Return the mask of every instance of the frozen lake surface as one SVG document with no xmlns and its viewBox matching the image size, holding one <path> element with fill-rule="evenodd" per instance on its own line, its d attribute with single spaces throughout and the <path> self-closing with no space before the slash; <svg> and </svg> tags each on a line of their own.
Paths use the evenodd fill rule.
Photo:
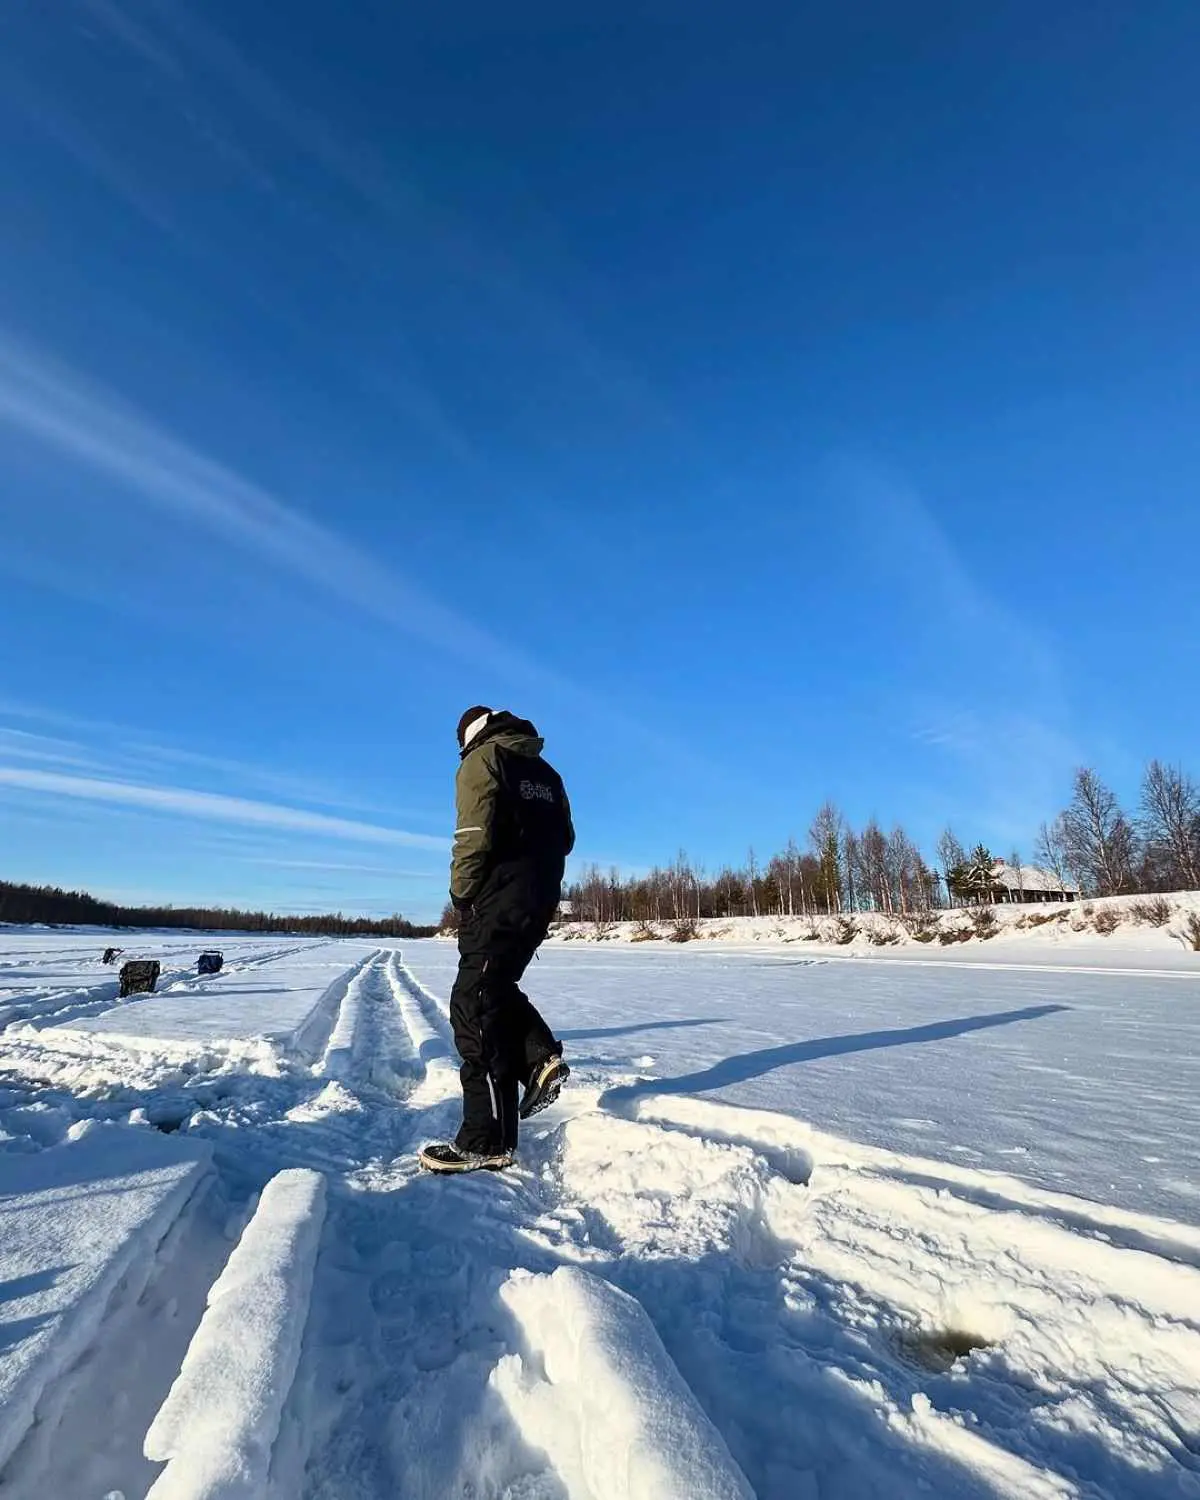
<svg viewBox="0 0 1200 1500">
<path fill-rule="evenodd" d="M 268 1500 L 445 1500 L 876 1500 L 1155 1500 L 1200 1494 L 1200 1244 L 1197 969 L 1127 946 L 1106 965 L 1065 949 L 1041 965 L 991 944 L 986 960 L 816 957 L 786 947 L 548 945 L 526 984 L 564 1040 L 574 1073 L 557 1106 L 524 1127 L 517 1165 L 503 1174 L 439 1180 L 417 1170 L 415 1151 L 457 1126 L 457 1074 L 447 1017 L 454 947 L 126 933 L 122 946 L 165 965 L 158 994 L 118 1001 L 101 934 L 0 933 L 0 1489 L 14 1500 L 237 1494 Z M 194 958 L 207 945 L 226 952 L 223 974 L 199 977 Z"/>
<path fill-rule="evenodd" d="M 1200 1221 L 1200 961 L 1174 975 L 1140 976 L 1100 969 L 1058 968 L 1007 968 L 988 961 L 822 960 L 691 947 L 655 951 L 590 945 L 545 948 L 528 973 L 526 988 L 562 1036 L 572 1061 L 638 1075 L 647 1092 L 697 1094 L 791 1114 L 867 1143 L 1016 1173 L 1044 1186 L 1194 1222 Z M 404 961 L 433 989 L 448 993 L 456 958 L 450 944 L 409 944 Z"/>
</svg>

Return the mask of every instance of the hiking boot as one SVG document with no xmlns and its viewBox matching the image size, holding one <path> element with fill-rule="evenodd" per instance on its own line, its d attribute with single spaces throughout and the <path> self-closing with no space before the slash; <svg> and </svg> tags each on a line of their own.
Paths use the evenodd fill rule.
<svg viewBox="0 0 1200 1500">
<path fill-rule="evenodd" d="M 557 1100 L 563 1084 L 571 1071 L 560 1055 L 551 1055 L 538 1064 L 526 1087 L 518 1109 L 519 1117 L 523 1120 L 547 1108 Z"/>
<path fill-rule="evenodd" d="M 510 1151 L 487 1153 L 464 1151 L 453 1143 L 436 1143 L 425 1146 L 420 1152 L 418 1159 L 421 1167 L 435 1173 L 460 1173 L 481 1170 L 499 1171 L 511 1166 L 515 1155 Z"/>
</svg>

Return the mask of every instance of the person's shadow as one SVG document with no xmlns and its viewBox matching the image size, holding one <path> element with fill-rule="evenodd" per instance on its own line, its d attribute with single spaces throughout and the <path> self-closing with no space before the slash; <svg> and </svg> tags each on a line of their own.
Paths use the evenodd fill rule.
<svg viewBox="0 0 1200 1500">
<path fill-rule="evenodd" d="M 615 1026 L 565 1030 L 558 1033 L 561 1041 L 575 1041 L 587 1039 L 604 1039 L 670 1029 L 683 1029 L 709 1025 L 727 1024 L 728 1017 L 701 1017 L 695 1018 L 663 1020 Z"/>
<path fill-rule="evenodd" d="M 600 1100 L 602 1107 L 619 1106 L 646 1094 L 701 1093 L 752 1080 L 781 1067 L 852 1053 L 940 1041 L 977 1031 L 1041 1018 L 1072 1007 L 1056 1004 L 1048 1004 L 941 1021 L 905 1028 L 874 1031 L 798 1041 L 733 1055 L 701 1070 L 671 1078 L 648 1079 L 606 1091 Z"/>
</svg>

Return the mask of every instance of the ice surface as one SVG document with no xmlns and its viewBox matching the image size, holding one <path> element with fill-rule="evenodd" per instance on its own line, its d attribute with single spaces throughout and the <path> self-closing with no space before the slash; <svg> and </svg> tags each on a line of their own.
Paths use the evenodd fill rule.
<svg viewBox="0 0 1200 1500">
<path fill-rule="evenodd" d="M 0 1480 L 14 1500 L 144 1498 L 152 1486 L 230 1480 L 280 1500 L 444 1500 L 558 1500 L 612 1493 L 598 1484 L 677 1483 L 687 1448 L 665 1417 L 676 1409 L 717 1437 L 759 1500 L 1181 1500 L 1196 1492 L 1200 1446 L 1200 1227 L 1197 1223 L 1197 969 L 1172 968 L 1151 943 L 1058 950 L 1068 964 L 1012 963 L 996 944 L 967 957 L 845 961 L 784 946 L 656 948 L 574 943 L 545 949 L 527 984 L 565 1040 L 574 1072 L 557 1105 L 523 1127 L 518 1164 L 505 1174 L 439 1180 L 415 1168 L 419 1145 L 454 1132 L 460 1107 L 446 1011 L 455 950 L 441 941 L 391 947 L 278 940 L 246 952 L 233 1014 L 218 980 L 140 1004 L 139 1032 L 14 1023 L 0 1038 L 0 1172 L 48 1163 L 111 1133 L 160 1149 L 211 1146 L 217 1179 L 198 1210 L 178 1213 L 163 1245 L 112 1231 L 154 1275 L 126 1275 L 100 1312 L 82 1365 L 50 1335 L 52 1379 Z M 291 1166 L 321 1172 L 330 1191 L 308 1299 L 285 1270 L 262 1299 L 227 1259 L 263 1187 Z M 140 1451 L 152 1418 L 178 1377 L 180 1395 L 154 1432 L 179 1455 L 158 1477 Z M 107 1212 L 93 1173 L 60 1249 L 87 1244 L 86 1218 Z M 36 936 L 48 971 L 78 934 Z M 634 1399 L 648 1381 L 678 1397 L 679 1408 Z M 589 1445 L 601 1431 L 614 1459 L 604 1471 Z"/>
</svg>

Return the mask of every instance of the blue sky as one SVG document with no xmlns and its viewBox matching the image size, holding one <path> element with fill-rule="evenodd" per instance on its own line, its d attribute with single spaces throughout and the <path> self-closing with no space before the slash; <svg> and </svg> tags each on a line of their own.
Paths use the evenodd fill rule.
<svg viewBox="0 0 1200 1500">
<path fill-rule="evenodd" d="M 1127 796 L 1150 754 L 1199 766 L 1200 512 L 1200 10 L 1195 5 L 685 4 L 408 6 L 243 0 L 67 0 L 7 7 L 0 24 L 0 873 L 137 897 L 434 914 L 443 901 L 458 713 L 481 700 L 534 717 L 574 795 L 583 858 L 639 868 L 685 848 L 710 868 L 800 837 L 827 795 L 855 819 L 903 820 L 927 846 L 948 819 L 963 837 L 1030 851 L 1035 825 L 1062 805 L 1073 765 L 1092 762 Z"/>
</svg>

